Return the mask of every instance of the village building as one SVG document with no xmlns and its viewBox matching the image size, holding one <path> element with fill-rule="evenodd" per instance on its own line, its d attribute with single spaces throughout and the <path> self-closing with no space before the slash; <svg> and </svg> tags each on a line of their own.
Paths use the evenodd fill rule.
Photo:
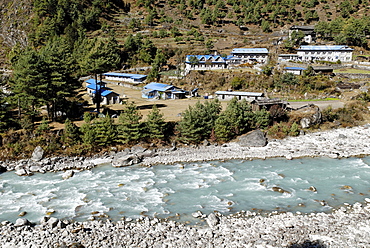
<svg viewBox="0 0 370 248">
<path fill-rule="evenodd" d="M 289 30 L 289 39 L 292 39 L 292 34 L 295 32 L 300 33 L 298 32 L 302 32 L 304 35 L 303 42 L 308 44 L 312 43 L 316 41 L 316 32 L 314 31 L 315 27 L 316 26 L 301 26 L 293 25 Z"/>
<path fill-rule="evenodd" d="M 234 48 L 231 53 L 232 57 L 241 58 L 240 63 L 258 63 L 263 64 L 268 62 L 268 56 L 269 54 L 268 49 L 264 48 Z"/>
<path fill-rule="evenodd" d="M 222 69 L 226 68 L 226 58 L 219 55 L 187 55 L 186 58 L 185 65 L 185 69 L 186 71 L 195 70 L 207 70 Z"/>
<path fill-rule="evenodd" d="M 105 82 L 97 81 L 94 79 L 90 79 L 86 81 L 85 80 L 87 92 L 90 97 L 95 97 L 97 91 L 101 92 L 100 93 L 101 100 L 101 104 L 107 105 L 112 104 L 119 104 L 120 102 L 119 94 L 116 93 L 107 88 Z"/>
<path fill-rule="evenodd" d="M 297 54 L 279 54 L 278 57 L 278 62 L 297 62 L 302 61 L 302 57 Z"/>
<path fill-rule="evenodd" d="M 133 84 L 138 84 L 142 83 L 146 80 L 147 76 L 148 75 L 137 74 L 125 73 L 109 72 L 102 75 L 104 75 L 106 80 L 116 81 L 132 83 Z"/>
<path fill-rule="evenodd" d="M 152 82 L 147 85 L 143 87 L 142 93 L 142 97 L 148 99 L 180 99 L 185 98 L 185 96 L 186 92 L 183 90 L 175 86 L 161 83 Z"/>
<path fill-rule="evenodd" d="M 284 73 L 291 73 L 295 75 L 302 75 L 304 70 L 306 70 L 306 68 L 298 67 L 284 67 L 283 72 Z"/>
<path fill-rule="evenodd" d="M 302 57 L 302 61 L 306 62 L 319 61 L 324 61 L 335 62 L 339 61 L 344 62 L 348 62 L 352 61 L 352 57 L 353 49 L 345 45 L 329 45 L 327 46 L 321 45 L 319 46 L 302 46 L 298 49 L 297 50 L 297 55 L 301 56 Z"/>
<path fill-rule="evenodd" d="M 227 91 L 216 91 L 215 94 L 217 99 L 222 100 L 231 100 L 236 97 L 239 101 L 240 100 L 244 99 L 250 102 L 254 100 L 262 99 L 266 98 L 264 97 L 264 93 L 256 92 L 245 92 Z"/>
</svg>

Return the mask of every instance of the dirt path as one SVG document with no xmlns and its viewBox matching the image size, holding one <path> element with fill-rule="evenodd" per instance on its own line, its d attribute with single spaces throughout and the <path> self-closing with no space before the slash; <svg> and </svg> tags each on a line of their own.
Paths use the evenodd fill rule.
<svg viewBox="0 0 370 248">
<path fill-rule="evenodd" d="M 339 100 L 329 100 L 327 101 L 309 101 L 293 102 L 289 102 L 289 106 L 294 109 L 310 104 L 312 104 L 316 105 L 322 110 L 328 107 L 328 106 L 332 106 L 333 109 L 336 109 L 344 107 L 344 102 L 343 102 Z"/>
</svg>

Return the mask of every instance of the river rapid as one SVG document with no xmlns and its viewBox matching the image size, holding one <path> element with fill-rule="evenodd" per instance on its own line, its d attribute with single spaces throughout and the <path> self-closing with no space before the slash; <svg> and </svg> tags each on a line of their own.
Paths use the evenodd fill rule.
<svg viewBox="0 0 370 248">
<path fill-rule="evenodd" d="M 191 215 L 198 210 L 205 214 L 217 211 L 226 215 L 238 212 L 242 210 L 260 212 L 284 211 L 309 213 L 314 212 L 329 212 L 347 203 L 363 202 L 365 198 L 370 198 L 370 157 L 334 159 L 320 157 L 288 160 L 284 159 L 211 161 L 207 162 L 179 163 L 171 165 L 158 165 L 151 167 L 136 166 L 115 168 L 108 164 L 84 171 L 77 172 L 72 178 L 62 179 L 63 172 L 36 174 L 32 176 L 19 177 L 13 172 L 0 173 L 0 221 L 7 220 L 14 222 L 21 212 L 26 212 L 26 218 L 32 222 L 38 222 L 42 216 L 51 215 L 60 219 L 83 221 L 101 218 L 109 218 L 116 221 L 123 217 L 138 218 L 142 216 L 169 218 L 182 222 L 197 223 L 198 220 Z M 275 189 L 282 189 L 284 193 L 279 192 Z"/>
</svg>

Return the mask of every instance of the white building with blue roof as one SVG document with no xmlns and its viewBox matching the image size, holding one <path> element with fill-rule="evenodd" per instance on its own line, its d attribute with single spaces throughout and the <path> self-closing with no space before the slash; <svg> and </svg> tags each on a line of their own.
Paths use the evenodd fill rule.
<svg viewBox="0 0 370 248">
<path fill-rule="evenodd" d="M 269 52 L 267 48 L 234 48 L 231 53 L 232 56 L 241 59 L 241 63 L 258 63 L 263 64 L 268 62 L 268 58 Z"/>
<path fill-rule="evenodd" d="M 144 98 L 151 99 L 180 99 L 185 98 L 185 91 L 175 86 L 161 83 L 152 82 L 143 87 L 142 93 L 142 97 Z"/>
<path fill-rule="evenodd" d="M 110 72 L 102 74 L 104 75 L 106 80 L 117 81 L 126 82 L 130 83 L 135 84 L 143 83 L 147 77 L 147 75 L 137 74 L 125 73 Z"/>
<path fill-rule="evenodd" d="M 319 45 L 315 46 L 301 46 L 301 47 L 297 49 L 297 55 L 303 59 L 301 60 L 307 62 L 316 61 L 324 61 L 337 62 L 338 60 L 342 62 L 348 62 L 352 61 L 352 57 L 353 49 L 345 45 Z"/>
<path fill-rule="evenodd" d="M 226 61 L 226 57 L 223 57 L 219 55 L 188 55 L 186 56 L 185 67 L 185 71 L 196 70 L 210 70 L 225 69 L 227 66 Z"/>
<path fill-rule="evenodd" d="M 90 79 L 85 81 L 88 94 L 91 97 L 95 97 L 97 90 L 100 94 L 101 98 L 101 104 L 107 105 L 112 104 L 116 104 L 120 103 L 120 99 L 118 94 L 106 87 L 106 83 L 99 80 L 97 81 L 94 79 Z"/>
</svg>

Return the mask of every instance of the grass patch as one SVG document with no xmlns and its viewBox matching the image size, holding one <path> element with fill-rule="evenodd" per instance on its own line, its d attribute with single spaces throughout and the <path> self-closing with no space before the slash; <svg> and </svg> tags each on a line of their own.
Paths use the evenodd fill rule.
<svg viewBox="0 0 370 248">
<path fill-rule="evenodd" d="M 304 102 L 319 101 L 326 101 L 341 100 L 338 98 L 326 98 L 322 99 L 306 99 L 290 100 L 287 101 L 291 102 Z"/>
<path fill-rule="evenodd" d="M 342 69 L 334 70 L 334 73 L 346 73 L 361 74 L 370 74 L 370 71 L 369 70 L 365 70 L 357 69 L 347 68 L 349 69 Z"/>
</svg>

